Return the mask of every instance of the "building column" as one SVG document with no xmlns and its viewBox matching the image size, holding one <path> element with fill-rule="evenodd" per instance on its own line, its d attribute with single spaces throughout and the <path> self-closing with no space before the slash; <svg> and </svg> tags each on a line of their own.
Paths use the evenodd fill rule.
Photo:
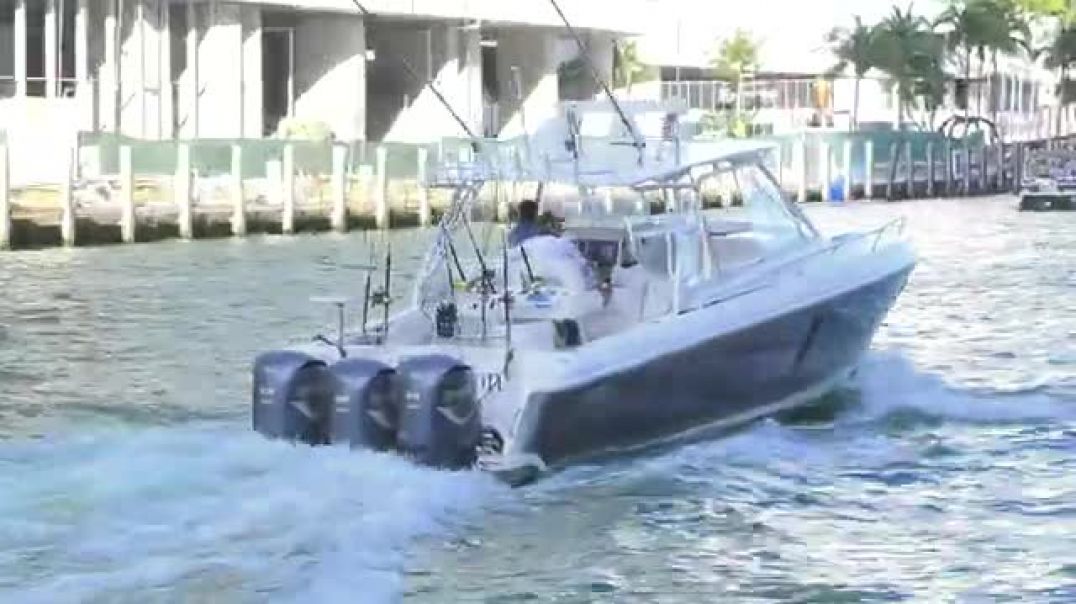
<svg viewBox="0 0 1076 604">
<path fill-rule="evenodd" d="M 241 138 L 243 133 L 242 70 L 242 13 L 240 5 L 213 2 L 203 7 L 207 13 L 204 25 L 204 35 L 198 47 L 199 56 L 206 59 L 200 62 L 199 76 L 197 84 L 199 111 L 199 135 L 214 138 Z"/>
<path fill-rule="evenodd" d="M 76 86 L 76 101 L 80 109 L 79 128 L 90 131 L 95 130 L 94 109 L 94 96 L 89 75 L 89 0 L 78 0 L 75 22 L 75 76 L 77 81 Z"/>
<path fill-rule="evenodd" d="M 138 136 L 142 138 L 148 138 L 147 92 L 146 53 L 146 31 L 145 0 L 134 0 L 135 6 L 131 34 L 131 42 L 135 64 L 133 68 L 137 87 L 136 98 L 133 102 L 138 116 L 135 121 Z"/>
<path fill-rule="evenodd" d="M 26 0 L 16 0 L 15 6 L 13 31 L 14 45 L 14 75 L 16 83 L 16 96 L 23 97 L 27 94 L 26 68 L 27 62 L 27 19 Z"/>
<path fill-rule="evenodd" d="M 557 35 L 543 30 L 532 31 L 521 28 L 506 28 L 497 33 L 498 72 L 497 77 L 500 89 L 500 117 L 501 133 L 521 135 L 524 118 L 529 131 L 547 119 L 556 118 L 559 95 L 556 49 Z M 519 78 L 522 82 L 522 98 L 517 98 L 514 81 L 513 67 L 519 69 Z"/>
<path fill-rule="evenodd" d="M 187 28 L 185 39 L 186 69 L 181 78 L 181 103 L 185 109 L 184 113 L 185 117 L 181 126 L 181 137 L 192 139 L 199 137 L 199 104 L 198 100 L 199 64 L 198 44 L 199 36 L 198 5 L 192 2 L 187 5 Z"/>
<path fill-rule="evenodd" d="M 120 129 L 119 105 L 118 50 L 118 27 L 117 0 L 105 0 L 104 39 L 104 54 L 99 76 L 100 121 L 103 130 L 118 133 Z"/>
<path fill-rule="evenodd" d="M 481 32 L 476 28 L 462 30 L 460 55 L 461 59 L 461 83 L 464 88 L 462 99 L 467 109 L 465 116 L 468 124 L 477 135 L 482 136 L 484 118 L 483 111 L 482 55 L 481 50 Z"/>
<path fill-rule="evenodd" d="M 120 0 L 119 17 L 123 25 L 121 29 L 119 62 L 120 118 L 121 131 L 126 135 L 141 138 L 157 138 L 160 122 L 156 103 L 157 67 L 159 60 L 149 37 L 156 29 L 156 20 L 150 22 L 146 4 L 148 0 Z"/>
<path fill-rule="evenodd" d="M 159 133 L 161 139 L 171 139 L 175 137 L 174 120 L 175 107 L 174 98 L 174 89 L 172 69 L 170 6 L 168 1 L 159 1 L 158 6 L 159 22 L 158 35 L 158 70 L 159 92 L 158 104 L 159 114 Z"/>
<path fill-rule="evenodd" d="M 242 52 L 242 89 L 243 119 L 242 136 L 246 138 L 261 138 L 264 123 L 263 106 L 262 43 L 262 31 L 261 9 L 257 6 L 243 6 L 241 15 L 243 31 Z"/>
<path fill-rule="evenodd" d="M 324 14 L 312 14 L 301 20 L 295 30 L 295 72 L 297 92 L 302 91 L 295 100 L 295 117 L 301 120 L 316 120 L 326 123 L 338 139 L 346 141 L 358 140 L 366 138 L 366 37 L 365 26 L 361 17 Z M 424 64 L 412 62 L 421 73 L 425 70 Z M 400 78 L 408 79 L 406 74 L 401 73 Z"/>
<path fill-rule="evenodd" d="M 57 0 L 46 0 L 44 23 L 44 52 L 46 97 L 56 97 L 58 92 L 57 73 L 58 60 L 57 11 Z"/>
</svg>

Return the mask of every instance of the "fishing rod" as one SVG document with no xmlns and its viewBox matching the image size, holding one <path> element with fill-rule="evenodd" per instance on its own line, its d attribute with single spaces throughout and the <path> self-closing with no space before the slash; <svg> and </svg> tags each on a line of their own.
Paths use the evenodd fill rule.
<svg viewBox="0 0 1076 604">
<path fill-rule="evenodd" d="M 590 69 L 592 77 L 601 87 L 613 106 L 623 124 L 633 139 L 633 145 L 639 153 L 639 165 L 643 164 L 643 150 L 646 145 L 644 140 L 639 135 L 624 111 L 616 99 L 609 86 L 600 75 L 590 58 L 584 43 L 569 21 L 556 0 L 548 0 L 575 41 L 581 57 Z"/>
<path fill-rule="evenodd" d="M 512 341 L 512 329 L 511 310 L 512 298 L 509 283 L 508 240 L 506 234 L 502 234 L 503 278 L 503 297 L 505 328 L 505 351 L 504 372 L 507 377 L 510 362 L 513 356 Z"/>
<path fill-rule="evenodd" d="M 389 241 L 387 247 L 386 260 L 384 274 L 383 316 L 382 344 L 387 343 L 389 332 L 389 314 L 391 302 L 390 286 L 391 282 L 392 250 L 391 241 Z"/>
<path fill-rule="evenodd" d="M 404 56 L 396 57 L 413 79 L 426 85 L 471 140 L 471 145 L 476 154 L 480 152 L 478 141 L 476 136 L 470 127 L 454 109 L 437 87 L 432 80 L 423 78 Z M 374 15 L 358 0 L 352 0 L 352 2 L 365 19 L 372 19 Z"/>
<path fill-rule="evenodd" d="M 464 218 L 463 223 L 479 263 L 482 274 L 481 281 L 484 290 L 487 285 L 492 292 L 496 291 L 490 276 L 490 272 L 486 263 L 484 256 L 479 248 L 476 240 L 470 225 L 470 221 Z"/>
<path fill-rule="evenodd" d="M 525 247 L 521 243 L 520 248 L 522 256 L 528 275 L 529 280 L 532 284 L 535 280 L 534 275 L 530 261 Z"/>
</svg>

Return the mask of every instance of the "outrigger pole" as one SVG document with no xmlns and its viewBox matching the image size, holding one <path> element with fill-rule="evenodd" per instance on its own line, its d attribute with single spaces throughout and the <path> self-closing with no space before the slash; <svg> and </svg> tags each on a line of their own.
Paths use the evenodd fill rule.
<svg viewBox="0 0 1076 604">
<path fill-rule="evenodd" d="M 601 87 L 616 111 L 621 121 L 633 139 L 632 145 L 638 151 L 638 162 L 641 167 L 643 163 L 644 156 L 643 154 L 646 144 L 633 125 L 620 105 L 608 84 L 600 75 L 592 61 L 585 45 L 569 21 L 556 0 L 548 0 L 555 10 L 579 49 L 581 57 L 590 69 L 593 78 Z"/>
</svg>

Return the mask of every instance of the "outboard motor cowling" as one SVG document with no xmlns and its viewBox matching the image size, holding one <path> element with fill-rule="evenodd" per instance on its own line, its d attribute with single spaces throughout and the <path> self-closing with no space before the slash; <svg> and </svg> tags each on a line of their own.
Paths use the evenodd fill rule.
<svg viewBox="0 0 1076 604">
<path fill-rule="evenodd" d="M 376 360 L 357 358 L 350 358 L 339 361 L 330 368 L 336 379 L 337 390 L 334 408 L 332 427 L 333 442 L 338 443 L 348 442 L 352 448 L 367 448 L 380 451 L 392 449 L 395 445 L 401 395 L 396 372 L 390 367 Z"/>
<path fill-rule="evenodd" d="M 478 447 L 481 443 L 481 418 L 478 404 L 476 380 L 472 368 L 456 359 L 441 354 L 406 359 L 396 368 L 403 382 L 404 391 L 397 436 L 397 445 L 400 451 L 411 456 L 421 463 L 435 467 L 457 469 L 469 467 L 476 461 Z"/>
<path fill-rule="evenodd" d="M 323 362 L 309 355 L 295 351 L 275 351 L 260 355 L 255 361 L 253 372 L 252 409 L 253 428 L 266 437 L 298 441 L 313 445 L 329 444 L 334 398 L 336 392 L 335 379 Z"/>
</svg>

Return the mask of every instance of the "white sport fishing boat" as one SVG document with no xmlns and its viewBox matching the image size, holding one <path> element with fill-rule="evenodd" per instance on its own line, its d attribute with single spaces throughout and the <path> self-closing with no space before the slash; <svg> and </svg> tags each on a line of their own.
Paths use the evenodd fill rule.
<svg viewBox="0 0 1076 604">
<path fill-rule="evenodd" d="M 434 185 L 455 188 L 454 201 L 437 228 L 409 306 L 390 313 L 388 265 L 381 291 L 362 300 L 364 321 L 357 333 L 346 333 L 342 300 L 338 336 L 261 354 L 253 364 L 253 428 L 270 438 L 396 452 L 435 467 L 488 469 L 516 485 L 576 460 L 690 434 L 709 427 L 733 427 L 818 398 L 850 376 L 912 272 L 916 260 L 898 221 L 867 232 L 826 237 L 783 195 L 768 168 L 772 146 L 753 141 L 695 143 L 684 140 L 633 142 L 581 137 L 581 123 L 604 112 L 572 109 L 573 119 L 559 121 L 569 144 L 550 132 L 527 140 L 530 154 L 508 171 L 487 151 L 474 162 L 443 167 Z M 479 192 L 492 179 L 542 181 L 552 207 L 554 182 L 571 185 L 564 207 L 581 207 L 560 235 L 542 235 L 483 255 L 472 231 L 471 214 Z M 699 200 L 714 192 L 722 195 L 723 206 L 704 210 Z M 631 115 L 641 132 L 650 107 Z M 665 213 L 649 213 L 653 200 L 664 200 Z M 614 210 L 625 201 L 636 213 L 618 216 Z"/>
</svg>

